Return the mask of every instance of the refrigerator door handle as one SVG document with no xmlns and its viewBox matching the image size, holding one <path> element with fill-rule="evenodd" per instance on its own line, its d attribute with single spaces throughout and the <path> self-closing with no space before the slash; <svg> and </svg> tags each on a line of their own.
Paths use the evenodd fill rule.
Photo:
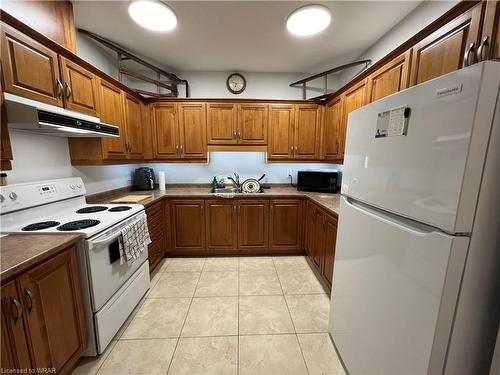
<svg viewBox="0 0 500 375">
<path fill-rule="evenodd" d="M 359 202 L 348 197 L 342 196 L 345 204 L 358 211 L 375 219 L 389 223 L 407 232 L 422 236 L 437 232 L 444 235 L 447 234 L 436 228 L 402 217 Z"/>
</svg>

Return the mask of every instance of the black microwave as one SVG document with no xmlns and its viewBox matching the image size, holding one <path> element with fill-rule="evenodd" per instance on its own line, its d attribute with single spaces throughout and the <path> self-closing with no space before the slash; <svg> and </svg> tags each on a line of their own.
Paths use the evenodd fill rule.
<svg viewBox="0 0 500 375">
<path fill-rule="evenodd" d="M 297 190 L 302 191 L 320 192 L 329 193 L 336 193 L 340 190 L 341 176 L 341 171 L 298 171 Z"/>
</svg>

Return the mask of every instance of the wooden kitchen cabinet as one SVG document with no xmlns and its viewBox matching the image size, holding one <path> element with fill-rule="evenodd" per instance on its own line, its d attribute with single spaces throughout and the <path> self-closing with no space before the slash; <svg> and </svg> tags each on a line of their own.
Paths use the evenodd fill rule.
<svg viewBox="0 0 500 375">
<path fill-rule="evenodd" d="M 304 216 L 306 223 L 306 233 L 305 244 L 306 252 L 311 262 L 314 266 L 318 274 L 326 285 L 331 288 L 333 277 L 334 260 L 336 244 L 337 230 L 337 216 L 330 213 L 311 202 L 307 202 L 306 211 Z"/>
<path fill-rule="evenodd" d="M 383 66 L 368 77 L 367 88 L 367 103 L 373 102 L 382 98 L 400 91 L 408 87 L 409 75 L 409 70 L 411 51 L 407 51 Z"/>
<path fill-rule="evenodd" d="M 480 43 L 477 52 L 478 60 L 496 59 L 500 58 L 500 2 L 495 0 L 488 0 L 486 3 L 484 19 Z"/>
<path fill-rule="evenodd" d="M 320 156 L 321 126 L 321 108 L 319 105 L 311 104 L 300 104 L 296 106 L 295 118 L 294 141 L 294 158 L 302 160 L 312 159 L 313 160 L 319 160 Z"/>
<path fill-rule="evenodd" d="M 211 145 L 234 145 L 238 143 L 237 132 L 237 124 L 238 120 L 237 105 L 232 103 L 207 103 L 207 142 Z"/>
<path fill-rule="evenodd" d="M 175 159 L 179 158 L 179 140 L 178 127 L 177 104 L 173 103 L 159 103 L 152 106 L 152 119 L 153 155 L 155 159 Z"/>
<path fill-rule="evenodd" d="M 93 116 L 98 116 L 98 77 L 84 68 L 69 59 L 59 56 L 61 75 L 64 87 L 63 93 L 65 106 L 68 109 Z"/>
<path fill-rule="evenodd" d="M 342 158 L 340 148 L 342 134 L 343 110 L 343 97 L 339 96 L 327 104 L 324 111 L 323 148 L 323 153 L 322 158 L 327 161 L 334 161 Z"/>
<path fill-rule="evenodd" d="M 106 159 L 118 158 L 122 159 L 126 157 L 127 149 L 125 114 L 123 108 L 123 103 L 121 90 L 114 85 L 104 80 L 99 80 L 100 108 L 99 115 L 102 122 L 119 127 L 120 137 L 111 137 L 101 138 L 103 158 Z"/>
<path fill-rule="evenodd" d="M 293 158 L 295 113 L 295 106 L 291 104 L 290 105 L 280 104 L 271 104 L 269 108 L 268 144 L 268 149 L 267 156 L 268 160 L 288 160 Z"/>
<path fill-rule="evenodd" d="M 344 157 L 346 142 L 347 131 L 348 121 L 348 117 L 349 113 L 365 105 L 366 103 L 367 80 L 366 79 L 353 86 L 349 89 L 343 94 L 343 119 L 340 128 L 339 132 L 341 141 L 340 144 L 340 155 L 342 159 Z"/>
<path fill-rule="evenodd" d="M 163 257 L 166 247 L 166 238 L 165 234 L 166 222 L 164 205 L 162 200 L 144 208 L 147 216 L 148 229 L 151 241 L 148 247 L 149 268 L 151 272 L 159 263 Z"/>
<path fill-rule="evenodd" d="M 4 99 L 3 90 L 0 94 L 0 119 L 1 123 L 0 132 L 0 163 L 1 161 L 0 170 L 2 171 L 11 170 L 12 168 L 11 162 L 13 158 L 9 132 L 7 123 L 6 110 Z"/>
<path fill-rule="evenodd" d="M 173 103 L 156 103 L 153 107 L 152 118 L 153 156 L 155 159 L 190 160 L 207 160 L 206 135 L 206 124 L 205 103 L 186 103 L 177 104 Z"/>
<path fill-rule="evenodd" d="M 143 159 L 144 155 L 143 132 L 141 106 L 140 100 L 127 93 L 123 92 L 123 105 L 125 128 L 125 133 L 127 156 L 130 159 Z"/>
<path fill-rule="evenodd" d="M 268 113 L 268 104 L 238 104 L 238 125 L 237 132 L 238 144 L 247 145 L 267 145 Z"/>
<path fill-rule="evenodd" d="M 60 78 L 58 56 L 55 52 L 8 25 L 2 22 L 1 25 L 1 53 L 2 57 L 1 62 L 4 87 L 4 91 L 30 99 L 37 100 L 49 104 L 61 107 L 63 106 L 63 84 Z"/>
<path fill-rule="evenodd" d="M 87 345 L 86 324 L 83 309 L 75 248 L 71 247 L 19 276 L 14 280 L 2 285 L 2 368 L 55 368 L 58 374 L 68 374 L 72 369 Z"/>
<path fill-rule="evenodd" d="M 208 200 L 205 202 L 206 212 L 206 246 L 208 250 L 226 250 L 230 251 L 237 248 L 238 221 L 237 220 L 237 205 L 235 201 L 231 200 Z"/>
<path fill-rule="evenodd" d="M 320 160 L 321 133 L 321 106 L 314 104 L 280 105 L 272 104 L 270 108 L 268 155 L 268 160 Z"/>
<path fill-rule="evenodd" d="M 302 249 L 302 225 L 303 221 L 302 208 L 302 199 L 272 199 L 270 202 L 269 247 L 272 253 L 277 250 L 291 251 Z"/>
<path fill-rule="evenodd" d="M 482 12 L 486 2 L 479 2 L 479 3 L 452 21 L 446 24 L 419 42 L 413 47 L 411 72 L 410 77 L 410 86 L 415 85 L 462 68 L 465 59 L 470 64 L 477 62 L 476 53 L 479 43 L 481 34 Z"/>
<path fill-rule="evenodd" d="M 170 201 L 172 234 L 172 243 L 171 245 L 173 250 L 205 250 L 205 215 L 204 210 L 205 202 L 202 200 L 190 200 L 174 200 Z"/>
<path fill-rule="evenodd" d="M 244 200 L 239 200 L 237 204 L 238 238 L 238 249 L 247 252 L 261 252 L 268 249 L 269 243 L 269 201 L 266 199 L 246 199 Z"/>
<path fill-rule="evenodd" d="M 23 312 L 22 301 L 18 294 L 15 281 L 11 281 L 1 287 L 1 369 L 27 369 L 32 368 L 28 345 L 25 334 L 26 329 L 23 319 Z"/>
<path fill-rule="evenodd" d="M 178 108 L 179 118 L 178 122 L 179 126 L 179 153 L 181 158 L 186 159 L 207 159 L 206 128 L 206 112 L 204 103 L 179 103 Z"/>
</svg>

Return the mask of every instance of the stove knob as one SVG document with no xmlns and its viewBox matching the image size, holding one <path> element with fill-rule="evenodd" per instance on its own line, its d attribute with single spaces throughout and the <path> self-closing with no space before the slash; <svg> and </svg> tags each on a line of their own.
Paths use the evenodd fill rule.
<svg viewBox="0 0 500 375">
<path fill-rule="evenodd" d="M 78 189 L 81 189 L 82 188 L 82 184 L 79 183 L 76 185 Z"/>
<path fill-rule="evenodd" d="M 16 200 L 18 196 L 15 192 L 11 192 L 9 195 L 9 198 L 12 200 Z"/>
<path fill-rule="evenodd" d="M 75 190 L 76 186 L 75 184 L 70 184 L 70 188 L 73 190 Z"/>
<path fill-rule="evenodd" d="M 3 194 L 0 194 L 0 203 L 3 203 L 5 200 L 5 198 Z"/>
</svg>

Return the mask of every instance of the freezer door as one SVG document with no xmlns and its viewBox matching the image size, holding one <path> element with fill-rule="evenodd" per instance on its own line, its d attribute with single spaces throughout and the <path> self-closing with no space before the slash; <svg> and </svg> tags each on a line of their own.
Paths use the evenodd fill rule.
<svg viewBox="0 0 500 375">
<path fill-rule="evenodd" d="M 467 233 L 471 231 L 489 135 L 493 121 L 500 76 L 500 62 L 489 62 L 475 65 L 427 82 L 365 106 L 349 115 L 346 150 L 342 186 L 342 193 L 373 206 L 437 227 L 449 233 Z"/>
<path fill-rule="evenodd" d="M 348 371 L 352 374 L 413 374 L 442 373 L 448 340 L 455 308 L 469 240 L 467 237 L 455 237 L 430 230 L 427 226 L 413 225 L 407 220 L 381 214 L 375 210 L 353 203 L 342 197 L 341 202 L 331 303 L 330 330 L 333 340 Z"/>
</svg>

